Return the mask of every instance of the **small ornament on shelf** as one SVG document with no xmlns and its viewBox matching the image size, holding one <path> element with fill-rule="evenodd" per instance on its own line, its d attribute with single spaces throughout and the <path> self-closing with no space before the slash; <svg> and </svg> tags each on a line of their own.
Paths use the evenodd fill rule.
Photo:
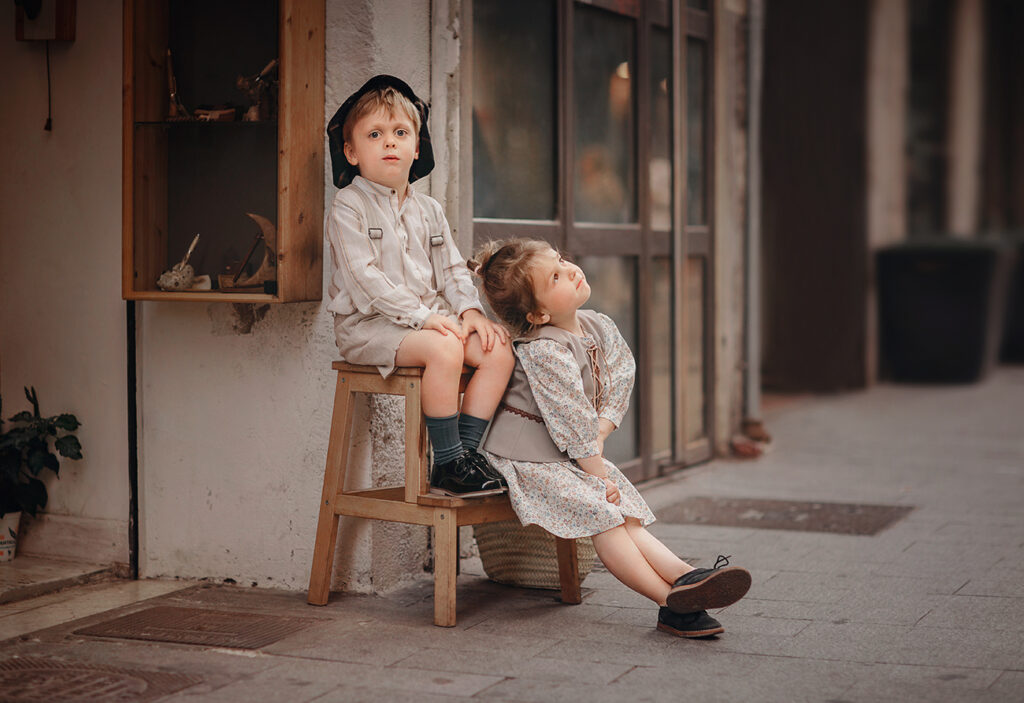
<svg viewBox="0 0 1024 703">
<path fill-rule="evenodd" d="M 278 59 L 271 60 L 259 73 L 252 76 L 238 76 L 236 83 L 237 88 L 246 95 L 250 105 L 243 115 L 243 121 L 263 121 L 276 119 L 278 98 L 279 80 L 277 73 Z"/>
<path fill-rule="evenodd" d="M 192 119 L 191 115 L 182 102 L 178 94 L 177 84 L 173 69 L 171 50 L 168 47 L 166 64 L 169 96 L 168 114 L 167 121 L 182 121 Z"/>
<path fill-rule="evenodd" d="M 233 274 L 229 272 L 218 276 L 218 289 L 227 292 L 255 291 L 264 292 L 268 289 L 267 282 L 276 283 L 276 228 L 273 222 L 263 216 L 252 213 L 246 213 L 260 228 L 244 260 Z M 242 275 L 249 261 L 252 257 L 260 241 L 264 242 L 264 250 L 262 262 L 256 272 L 248 276 Z"/>
<path fill-rule="evenodd" d="M 157 285 L 161 290 L 170 291 L 211 290 L 212 283 L 209 275 L 196 276 L 193 267 L 188 262 L 200 238 L 200 234 L 197 233 L 190 245 L 183 259 L 168 270 L 161 274 L 157 281 Z"/>
<path fill-rule="evenodd" d="M 236 108 L 228 106 L 217 106 L 208 108 L 197 108 L 194 112 L 195 120 L 202 122 L 228 122 L 235 121 L 236 117 Z"/>
</svg>

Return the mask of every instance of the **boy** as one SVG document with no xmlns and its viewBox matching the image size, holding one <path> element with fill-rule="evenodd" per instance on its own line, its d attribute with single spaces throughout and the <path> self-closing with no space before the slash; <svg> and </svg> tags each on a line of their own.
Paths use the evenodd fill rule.
<svg viewBox="0 0 1024 703">
<path fill-rule="evenodd" d="M 349 363 L 375 365 L 386 378 L 396 366 L 423 366 L 422 404 L 434 457 L 430 479 L 431 491 L 460 496 L 503 491 L 503 479 L 477 450 L 482 435 L 503 394 L 515 364 L 505 330 L 485 317 L 472 277 L 456 247 L 439 202 L 410 188 L 410 182 L 429 174 L 434 164 L 426 122 L 429 110 L 406 83 L 392 76 L 378 75 L 371 79 L 344 102 L 327 126 L 335 184 L 341 189 L 335 196 L 326 227 L 334 268 L 329 287 L 329 310 L 334 313 L 336 338 L 341 356 Z M 463 363 L 475 368 L 459 414 L 458 387 Z"/>
</svg>

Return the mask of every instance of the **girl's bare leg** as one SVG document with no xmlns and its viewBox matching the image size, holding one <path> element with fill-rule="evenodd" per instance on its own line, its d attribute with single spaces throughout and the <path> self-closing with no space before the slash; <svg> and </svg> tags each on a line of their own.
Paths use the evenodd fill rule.
<svg viewBox="0 0 1024 703">
<path fill-rule="evenodd" d="M 671 584 L 682 575 L 690 571 L 694 568 L 682 560 L 643 527 L 636 518 L 626 518 L 625 528 L 630 537 L 649 564 L 660 576 L 666 583 Z"/>
<path fill-rule="evenodd" d="M 464 348 L 464 363 L 476 369 L 465 392 L 461 410 L 463 414 L 486 420 L 492 417 L 506 389 L 515 364 L 515 360 L 510 343 L 495 343 L 490 351 L 483 351 L 479 334 L 473 332 L 468 338 Z"/>
<path fill-rule="evenodd" d="M 593 536 L 593 542 L 598 556 L 611 573 L 620 581 L 635 591 L 653 600 L 660 606 L 664 606 L 670 589 L 669 585 L 647 560 L 624 526 L 624 524 Z"/>
<path fill-rule="evenodd" d="M 458 413 L 458 386 L 464 359 L 463 344 L 454 333 L 443 335 L 435 330 L 417 330 L 406 335 L 399 347 L 395 359 L 398 366 L 424 367 L 421 398 L 423 414 L 429 417 L 448 417 Z"/>
</svg>

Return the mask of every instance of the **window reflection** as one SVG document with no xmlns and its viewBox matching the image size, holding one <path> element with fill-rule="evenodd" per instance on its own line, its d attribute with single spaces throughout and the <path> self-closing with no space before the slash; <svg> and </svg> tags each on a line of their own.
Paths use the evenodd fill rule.
<svg viewBox="0 0 1024 703">
<path fill-rule="evenodd" d="M 585 307 L 608 315 L 614 322 L 635 356 L 637 347 L 636 280 L 636 260 L 632 257 L 610 257 L 584 256 L 576 259 L 576 263 L 582 268 L 592 289 L 591 297 Z M 638 453 L 635 403 L 631 402 L 630 407 L 618 430 L 612 433 L 605 445 L 605 457 L 617 464 L 635 458 Z"/>
<path fill-rule="evenodd" d="M 687 319 L 687 326 L 684 343 L 686 348 L 685 391 L 685 441 L 690 442 L 706 436 L 705 416 L 704 353 L 704 342 L 706 333 L 705 306 L 705 261 L 698 257 L 687 258 L 685 276 Z"/>
<path fill-rule="evenodd" d="M 651 147 L 649 169 L 651 217 L 651 225 L 654 230 L 666 231 L 671 229 L 672 207 L 671 99 L 672 69 L 671 57 L 672 52 L 670 31 L 656 26 L 652 31 L 651 38 L 649 91 L 651 104 L 650 137 Z"/>
<path fill-rule="evenodd" d="M 550 220 L 556 218 L 556 160 L 555 56 L 555 4 L 547 0 L 517 0 L 517 2 L 477 2 L 473 8 L 473 196 L 475 217 Z"/>
<path fill-rule="evenodd" d="M 705 125 L 706 103 L 706 61 L 707 47 L 704 41 L 688 38 L 686 51 L 687 135 L 687 224 L 697 225 L 706 223 L 706 132 Z"/>
<path fill-rule="evenodd" d="M 633 81 L 635 46 L 635 25 L 634 20 L 591 7 L 576 5 L 574 9 L 574 107 L 576 136 L 575 143 L 575 220 L 584 222 L 621 223 L 636 222 L 634 114 Z"/>
<path fill-rule="evenodd" d="M 673 329 L 672 312 L 671 259 L 667 257 L 658 257 L 652 261 L 651 300 L 651 407 L 653 450 L 656 454 L 672 450 L 673 412 L 672 339 Z"/>
</svg>

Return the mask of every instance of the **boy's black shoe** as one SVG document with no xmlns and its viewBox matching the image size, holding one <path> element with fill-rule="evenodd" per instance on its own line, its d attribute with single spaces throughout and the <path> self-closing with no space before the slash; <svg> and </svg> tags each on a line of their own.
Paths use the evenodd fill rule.
<svg viewBox="0 0 1024 703">
<path fill-rule="evenodd" d="M 476 449 L 467 448 L 465 453 L 474 467 L 486 476 L 494 479 L 498 481 L 501 487 L 507 488 L 507 483 L 503 475 L 480 453 Z"/>
<path fill-rule="evenodd" d="M 713 568 L 697 568 L 676 579 L 666 600 L 669 608 L 676 613 L 692 613 L 696 611 L 726 607 L 737 601 L 746 594 L 752 583 L 751 574 L 744 568 L 727 566 L 729 557 L 719 555 Z"/>
<path fill-rule="evenodd" d="M 461 497 L 499 494 L 505 490 L 496 480 L 487 476 L 474 466 L 467 453 L 463 452 L 456 458 L 444 463 L 439 464 L 435 462 L 432 467 L 430 479 L 430 492 L 457 497 Z"/>
<path fill-rule="evenodd" d="M 712 617 L 705 610 L 682 614 L 674 612 L 667 607 L 659 607 L 657 629 L 680 637 L 693 638 L 709 637 L 724 632 L 724 628 L 721 623 Z"/>
</svg>

